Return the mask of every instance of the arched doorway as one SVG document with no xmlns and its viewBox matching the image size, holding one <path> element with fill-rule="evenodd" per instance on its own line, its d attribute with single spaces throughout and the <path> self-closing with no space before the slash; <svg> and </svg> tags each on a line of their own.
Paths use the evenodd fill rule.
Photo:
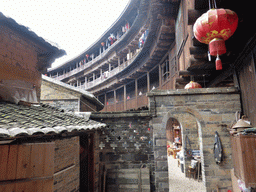
<svg viewBox="0 0 256 192">
<path fill-rule="evenodd" d="M 167 147 L 167 151 L 168 159 L 175 159 L 178 161 L 167 161 L 170 162 L 176 162 L 175 165 L 171 165 L 174 166 L 180 167 L 182 173 L 184 173 L 184 160 L 182 152 L 182 133 L 180 124 L 177 119 L 173 118 L 170 118 L 167 122 L 166 127 L 166 131 Z"/>
<path fill-rule="evenodd" d="M 166 122 L 167 155 L 168 163 L 169 191 L 174 192 L 178 190 L 186 192 L 187 191 L 206 191 L 202 181 L 201 163 L 200 156 L 200 138 L 199 140 L 200 125 L 194 115 L 188 113 L 179 113 L 173 114 L 173 117 L 169 112 L 169 118 Z"/>
</svg>

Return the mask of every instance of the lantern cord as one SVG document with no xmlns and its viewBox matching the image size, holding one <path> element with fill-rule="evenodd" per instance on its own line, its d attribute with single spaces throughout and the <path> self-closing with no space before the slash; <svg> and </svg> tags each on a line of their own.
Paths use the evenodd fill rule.
<svg viewBox="0 0 256 192">
<path fill-rule="evenodd" d="M 209 0 L 209 9 L 213 9 L 211 8 L 217 9 L 217 7 L 216 0 Z"/>
</svg>

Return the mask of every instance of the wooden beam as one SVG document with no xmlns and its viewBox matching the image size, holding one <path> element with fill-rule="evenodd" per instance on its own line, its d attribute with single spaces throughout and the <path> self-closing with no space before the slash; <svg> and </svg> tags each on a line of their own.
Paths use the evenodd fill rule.
<svg viewBox="0 0 256 192">
<path fill-rule="evenodd" d="M 177 78 L 175 79 L 176 83 L 182 84 L 186 84 L 189 83 L 189 80 L 182 78 Z"/>
<path fill-rule="evenodd" d="M 207 54 L 208 53 L 208 49 L 203 47 L 190 47 L 189 50 L 190 50 L 190 54 L 193 55 L 198 55 Z"/>
<path fill-rule="evenodd" d="M 183 77 L 193 76 L 197 76 L 210 75 L 211 74 L 210 71 L 204 70 L 196 70 L 192 72 L 193 71 L 188 71 L 182 70 L 184 71 L 179 71 L 179 76 L 185 76 Z"/>
<path fill-rule="evenodd" d="M 234 69 L 232 68 L 227 69 L 229 70 L 224 71 L 219 75 L 212 81 L 208 84 L 207 83 L 207 87 L 213 87 L 217 85 L 219 83 L 226 79 L 228 76 L 233 75 L 233 73 Z"/>
<path fill-rule="evenodd" d="M 193 57 L 191 59 L 190 57 L 189 63 L 189 67 L 200 66 L 205 65 L 210 61 L 208 61 L 205 59 L 197 59 Z"/>
<path fill-rule="evenodd" d="M 197 19 L 198 18 L 204 13 L 208 10 L 202 10 L 188 9 L 188 25 L 193 25 Z"/>
</svg>

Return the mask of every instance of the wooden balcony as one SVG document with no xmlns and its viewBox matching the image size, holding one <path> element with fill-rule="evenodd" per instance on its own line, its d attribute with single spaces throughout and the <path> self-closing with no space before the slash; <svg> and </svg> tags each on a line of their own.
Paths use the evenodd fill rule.
<svg viewBox="0 0 256 192">
<path fill-rule="evenodd" d="M 136 98 L 136 97 L 126 100 L 126 103 L 125 101 L 121 101 L 116 103 L 112 103 L 107 105 L 105 105 L 104 110 L 103 108 L 102 112 L 111 112 L 120 111 L 133 110 L 133 109 L 135 110 L 142 107 L 148 106 L 148 96 L 147 98 L 146 94 L 142 94 L 144 95 L 141 95 Z M 125 107 L 126 105 L 126 109 Z"/>
</svg>

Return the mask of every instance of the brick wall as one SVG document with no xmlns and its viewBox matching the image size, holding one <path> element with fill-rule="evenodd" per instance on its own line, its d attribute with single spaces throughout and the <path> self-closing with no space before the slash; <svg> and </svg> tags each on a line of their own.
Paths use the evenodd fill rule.
<svg viewBox="0 0 256 192">
<path fill-rule="evenodd" d="M 230 127 L 235 120 L 235 112 L 241 110 L 240 100 L 240 96 L 238 92 L 235 88 L 208 88 L 206 89 L 180 90 L 168 91 L 157 91 L 149 93 L 150 110 L 157 115 L 153 119 L 153 137 L 156 171 L 156 191 L 164 191 L 169 189 L 168 181 L 162 174 L 168 175 L 167 162 L 166 148 L 164 147 L 166 139 L 166 126 L 169 119 L 172 118 L 178 120 L 181 126 L 183 144 L 186 134 L 191 142 L 191 148 L 200 148 L 202 167 L 202 174 L 204 183 L 208 191 L 216 190 L 218 185 L 220 191 L 232 190 L 231 177 L 230 172 L 233 166 L 232 164 L 230 136 L 227 127 Z M 215 163 L 213 150 L 214 144 L 215 132 L 216 130 L 219 134 L 223 149 L 223 162 L 219 165 Z M 185 160 L 185 164 L 186 172 L 190 162 L 188 156 Z"/>
<path fill-rule="evenodd" d="M 139 169 L 143 166 L 147 167 L 150 171 L 151 185 L 151 189 L 154 190 L 154 163 L 152 138 L 151 115 L 148 113 L 139 113 L 127 112 L 125 113 L 93 113 L 91 116 L 92 119 L 106 123 L 109 127 L 104 130 L 97 136 L 95 136 L 96 140 L 95 147 L 95 151 L 99 158 L 98 167 L 96 165 L 97 172 L 99 175 L 103 175 L 103 167 L 107 170 L 109 170 L 109 174 L 107 171 L 107 179 L 110 179 L 110 171 L 115 172 L 122 171 L 130 169 Z M 116 191 L 122 191 L 117 187 L 121 187 L 120 180 L 116 179 L 112 179 L 110 183 L 107 185 L 107 189 L 113 189 L 114 185 Z M 131 185 L 135 184 L 139 185 L 137 180 L 136 183 L 131 183 L 129 179 L 127 180 L 122 180 L 122 184 Z M 103 182 L 103 178 L 101 176 L 97 181 L 97 186 L 101 187 L 101 183 Z M 150 187 L 148 182 L 148 186 L 144 187 Z M 102 149 L 99 147 L 102 146 Z"/>
<path fill-rule="evenodd" d="M 54 192 L 64 192 L 62 191 L 69 192 L 74 192 L 79 191 L 79 171 L 80 167 L 79 162 L 79 137 L 71 137 L 73 138 L 69 138 L 55 141 L 55 149 L 54 170 Z"/>
</svg>

